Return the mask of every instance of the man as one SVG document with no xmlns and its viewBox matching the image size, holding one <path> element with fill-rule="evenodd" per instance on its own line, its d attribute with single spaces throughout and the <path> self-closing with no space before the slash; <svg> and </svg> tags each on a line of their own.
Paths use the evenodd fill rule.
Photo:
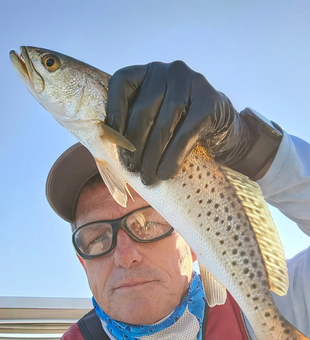
<svg viewBox="0 0 310 340">
<path fill-rule="evenodd" d="M 71 223 L 73 231 L 73 242 L 79 259 L 85 270 L 93 296 L 94 310 L 67 331 L 63 339 L 202 339 L 253 339 L 253 334 L 236 303 L 229 294 L 225 305 L 210 308 L 206 305 L 200 279 L 192 270 L 192 262 L 197 258 L 181 236 L 171 228 L 167 222 L 136 193 L 126 208 L 119 206 L 113 199 L 100 178 L 92 157 L 82 145 L 76 144 L 65 152 L 56 162 L 50 172 L 47 183 L 47 197 L 54 210 L 63 218 Z M 143 182 L 148 186 L 159 179 L 168 179 L 176 173 L 197 142 L 207 147 L 213 154 L 216 160 L 241 172 L 258 181 L 267 200 L 296 222 L 303 231 L 310 236 L 310 216 L 308 207 L 310 200 L 310 146 L 305 142 L 288 134 L 248 109 L 239 114 L 225 95 L 215 90 L 202 75 L 195 72 L 181 61 L 168 64 L 158 63 L 130 67 L 120 70 L 110 80 L 107 112 L 108 124 L 122 133 L 138 148 L 134 154 L 123 149 L 122 158 L 129 171 L 139 171 Z M 275 296 L 275 300 L 282 314 L 306 335 L 310 336 L 309 320 L 310 300 L 309 249 L 288 264 L 291 282 L 288 295 L 282 298 Z"/>
</svg>

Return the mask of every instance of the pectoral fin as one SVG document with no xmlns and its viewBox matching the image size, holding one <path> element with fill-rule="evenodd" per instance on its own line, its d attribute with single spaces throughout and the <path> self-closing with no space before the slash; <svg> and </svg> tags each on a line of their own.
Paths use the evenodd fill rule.
<svg viewBox="0 0 310 340">
<path fill-rule="evenodd" d="M 117 145 L 126 149 L 127 149 L 132 152 L 136 151 L 136 148 L 122 135 L 118 132 L 103 123 L 99 123 L 99 134 L 100 138 L 101 138 Z"/>
<path fill-rule="evenodd" d="M 199 263 L 199 266 L 201 278 L 205 293 L 207 302 L 210 307 L 212 307 L 216 305 L 222 305 L 225 303 L 227 296 L 227 292 L 225 287 L 215 279 L 205 267 Z"/>
<path fill-rule="evenodd" d="M 133 200 L 133 198 L 127 186 L 127 185 L 126 181 L 122 178 L 111 172 L 109 168 L 108 163 L 101 161 L 95 157 L 95 161 L 100 174 L 109 191 L 117 203 L 126 208 L 128 199 L 128 194 Z"/>
</svg>

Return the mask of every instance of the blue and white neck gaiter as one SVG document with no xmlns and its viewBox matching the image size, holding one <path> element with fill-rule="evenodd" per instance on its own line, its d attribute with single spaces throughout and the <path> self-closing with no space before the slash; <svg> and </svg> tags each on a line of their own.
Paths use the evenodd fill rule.
<svg viewBox="0 0 310 340">
<path fill-rule="evenodd" d="M 201 280 L 197 273 L 193 272 L 192 281 L 189 288 L 188 293 L 183 300 L 170 315 L 164 318 L 163 320 L 151 325 L 132 325 L 116 321 L 108 316 L 99 306 L 93 297 L 93 304 L 96 312 L 102 323 L 103 328 L 113 340 L 156 340 L 169 339 L 173 340 L 177 339 L 182 340 L 202 340 L 202 334 L 201 329 L 204 315 L 204 311 L 206 300 Z"/>
</svg>

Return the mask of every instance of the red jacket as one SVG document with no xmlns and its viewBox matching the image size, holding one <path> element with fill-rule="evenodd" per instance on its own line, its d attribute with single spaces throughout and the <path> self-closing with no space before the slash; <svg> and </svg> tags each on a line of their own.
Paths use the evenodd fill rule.
<svg viewBox="0 0 310 340">
<path fill-rule="evenodd" d="M 228 293 L 226 301 L 224 305 L 220 306 L 216 306 L 209 309 L 207 325 L 206 340 L 248 340 L 250 339 L 246 330 L 240 308 L 230 294 Z M 61 340 L 84 340 L 78 325 L 77 322 L 70 327 L 62 337 Z"/>
</svg>

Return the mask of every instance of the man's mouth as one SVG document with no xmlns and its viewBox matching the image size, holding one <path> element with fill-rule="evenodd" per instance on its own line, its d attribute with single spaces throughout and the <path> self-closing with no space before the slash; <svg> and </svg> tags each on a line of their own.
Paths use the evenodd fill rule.
<svg viewBox="0 0 310 340">
<path fill-rule="evenodd" d="M 120 284 L 116 289 L 124 289 L 139 288 L 143 287 L 143 286 L 154 282 L 155 281 L 151 281 L 145 280 L 144 281 L 138 280 L 128 280 L 130 281 L 126 281 Z"/>
</svg>

